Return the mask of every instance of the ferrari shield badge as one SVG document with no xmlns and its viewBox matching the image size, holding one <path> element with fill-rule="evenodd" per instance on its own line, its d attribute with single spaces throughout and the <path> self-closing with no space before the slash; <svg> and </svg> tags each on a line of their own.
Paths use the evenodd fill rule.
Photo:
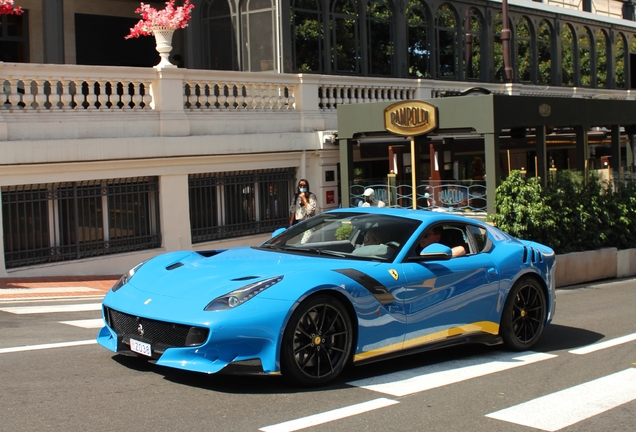
<svg viewBox="0 0 636 432">
<path fill-rule="evenodd" d="M 389 270 L 388 270 L 391 276 L 397 281 L 399 277 L 398 273 L 395 269 L 391 269 Z"/>
</svg>

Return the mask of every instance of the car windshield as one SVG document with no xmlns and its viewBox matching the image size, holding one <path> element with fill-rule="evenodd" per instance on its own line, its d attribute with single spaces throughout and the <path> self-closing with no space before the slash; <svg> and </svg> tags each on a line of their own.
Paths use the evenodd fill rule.
<svg viewBox="0 0 636 432">
<path fill-rule="evenodd" d="M 337 212 L 335 213 L 324 213 L 292 227 L 262 244 L 261 248 L 287 251 L 297 253 L 365 260 L 392 261 L 421 223 L 415 220 L 380 214 L 374 214 Z"/>
</svg>

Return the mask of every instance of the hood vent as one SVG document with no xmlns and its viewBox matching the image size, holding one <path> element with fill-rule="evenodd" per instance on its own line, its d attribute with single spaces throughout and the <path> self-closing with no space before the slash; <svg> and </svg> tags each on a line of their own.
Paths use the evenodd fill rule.
<svg viewBox="0 0 636 432">
<path fill-rule="evenodd" d="M 259 278 L 261 276 L 246 276 L 244 277 L 237 278 L 235 279 L 230 280 L 232 281 L 244 281 L 248 280 L 255 279 Z"/>
<path fill-rule="evenodd" d="M 182 262 L 178 262 L 173 264 L 172 264 L 166 267 L 166 270 L 170 271 L 171 270 L 178 268 L 184 265 Z"/>
</svg>

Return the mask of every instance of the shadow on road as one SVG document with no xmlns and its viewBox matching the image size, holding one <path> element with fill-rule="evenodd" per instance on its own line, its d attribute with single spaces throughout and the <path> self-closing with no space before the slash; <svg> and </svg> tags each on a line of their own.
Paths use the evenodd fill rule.
<svg viewBox="0 0 636 432">
<path fill-rule="evenodd" d="M 491 347 L 476 344 L 458 346 L 424 352 L 347 369 L 338 379 L 326 386 L 312 388 L 292 386 L 281 376 L 240 375 L 218 374 L 210 375 L 158 366 L 143 359 L 118 355 L 113 356 L 113 359 L 125 367 L 141 372 L 148 372 L 163 375 L 165 379 L 176 384 L 195 387 L 216 392 L 235 394 L 291 394 L 335 390 L 349 387 L 346 383 L 355 380 L 373 377 L 453 360 L 458 360 L 506 350 L 503 345 Z M 531 351 L 546 352 L 546 353 L 576 348 L 592 344 L 602 339 L 604 335 L 584 329 L 551 324 L 545 329 L 541 338 Z"/>
</svg>

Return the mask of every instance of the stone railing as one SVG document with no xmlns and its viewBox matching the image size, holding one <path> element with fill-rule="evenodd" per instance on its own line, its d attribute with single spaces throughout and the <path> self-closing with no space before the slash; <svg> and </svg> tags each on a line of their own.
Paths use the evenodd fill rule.
<svg viewBox="0 0 636 432">
<path fill-rule="evenodd" d="M 4 99 L 0 107 L 10 112 L 26 112 L 94 110 L 104 111 L 135 110 L 151 109 L 152 101 L 150 88 L 156 72 L 152 69 L 113 67 L 37 64 L 16 64 L 0 62 L 0 78 Z"/>
<path fill-rule="evenodd" d="M 225 116 L 213 125 L 201 115 L 228 112 L 241 113 L 240 122 L 252 125 L 253 130 L 292 132 L 332 130 L 336 127 L 336 109 L 339 104 L 354 104 L 454 96 L 477 86 L 497 94 L 626 99 L 634 99 L 633 91 L 532 86 L 519 84 L 502 84 L 366 77 L 200 70 L 173 68 L 145 68 L 15 63 L 0 63 L 0 81 L 2 93 L 0 104 L 0 141 L 130 136 L 130 129 L 134 129 L 134 136 L 176 136 L 241 133 Z M 64 127 L 66 115 L 81 112 L 82 116 L 71 116 L 73 122 L 90 122 L 74 128 Z M 286 121 L 274 127 L 271 118 L 261 113 L 280 113 Z M 118 127 L 132 115 L 130 122 L 138 122 L 141 118 L 145 123 L 129 129 Z M 46 126 L 33 127 L 35 123 L 48 122 Z M 121 113 L 101 117 L 100 113 Z M 38 117 L 37 113 L 47 113 L 46 117 Z M 25 116 L 29 112 L 36 115 Z"/>
</svg>

